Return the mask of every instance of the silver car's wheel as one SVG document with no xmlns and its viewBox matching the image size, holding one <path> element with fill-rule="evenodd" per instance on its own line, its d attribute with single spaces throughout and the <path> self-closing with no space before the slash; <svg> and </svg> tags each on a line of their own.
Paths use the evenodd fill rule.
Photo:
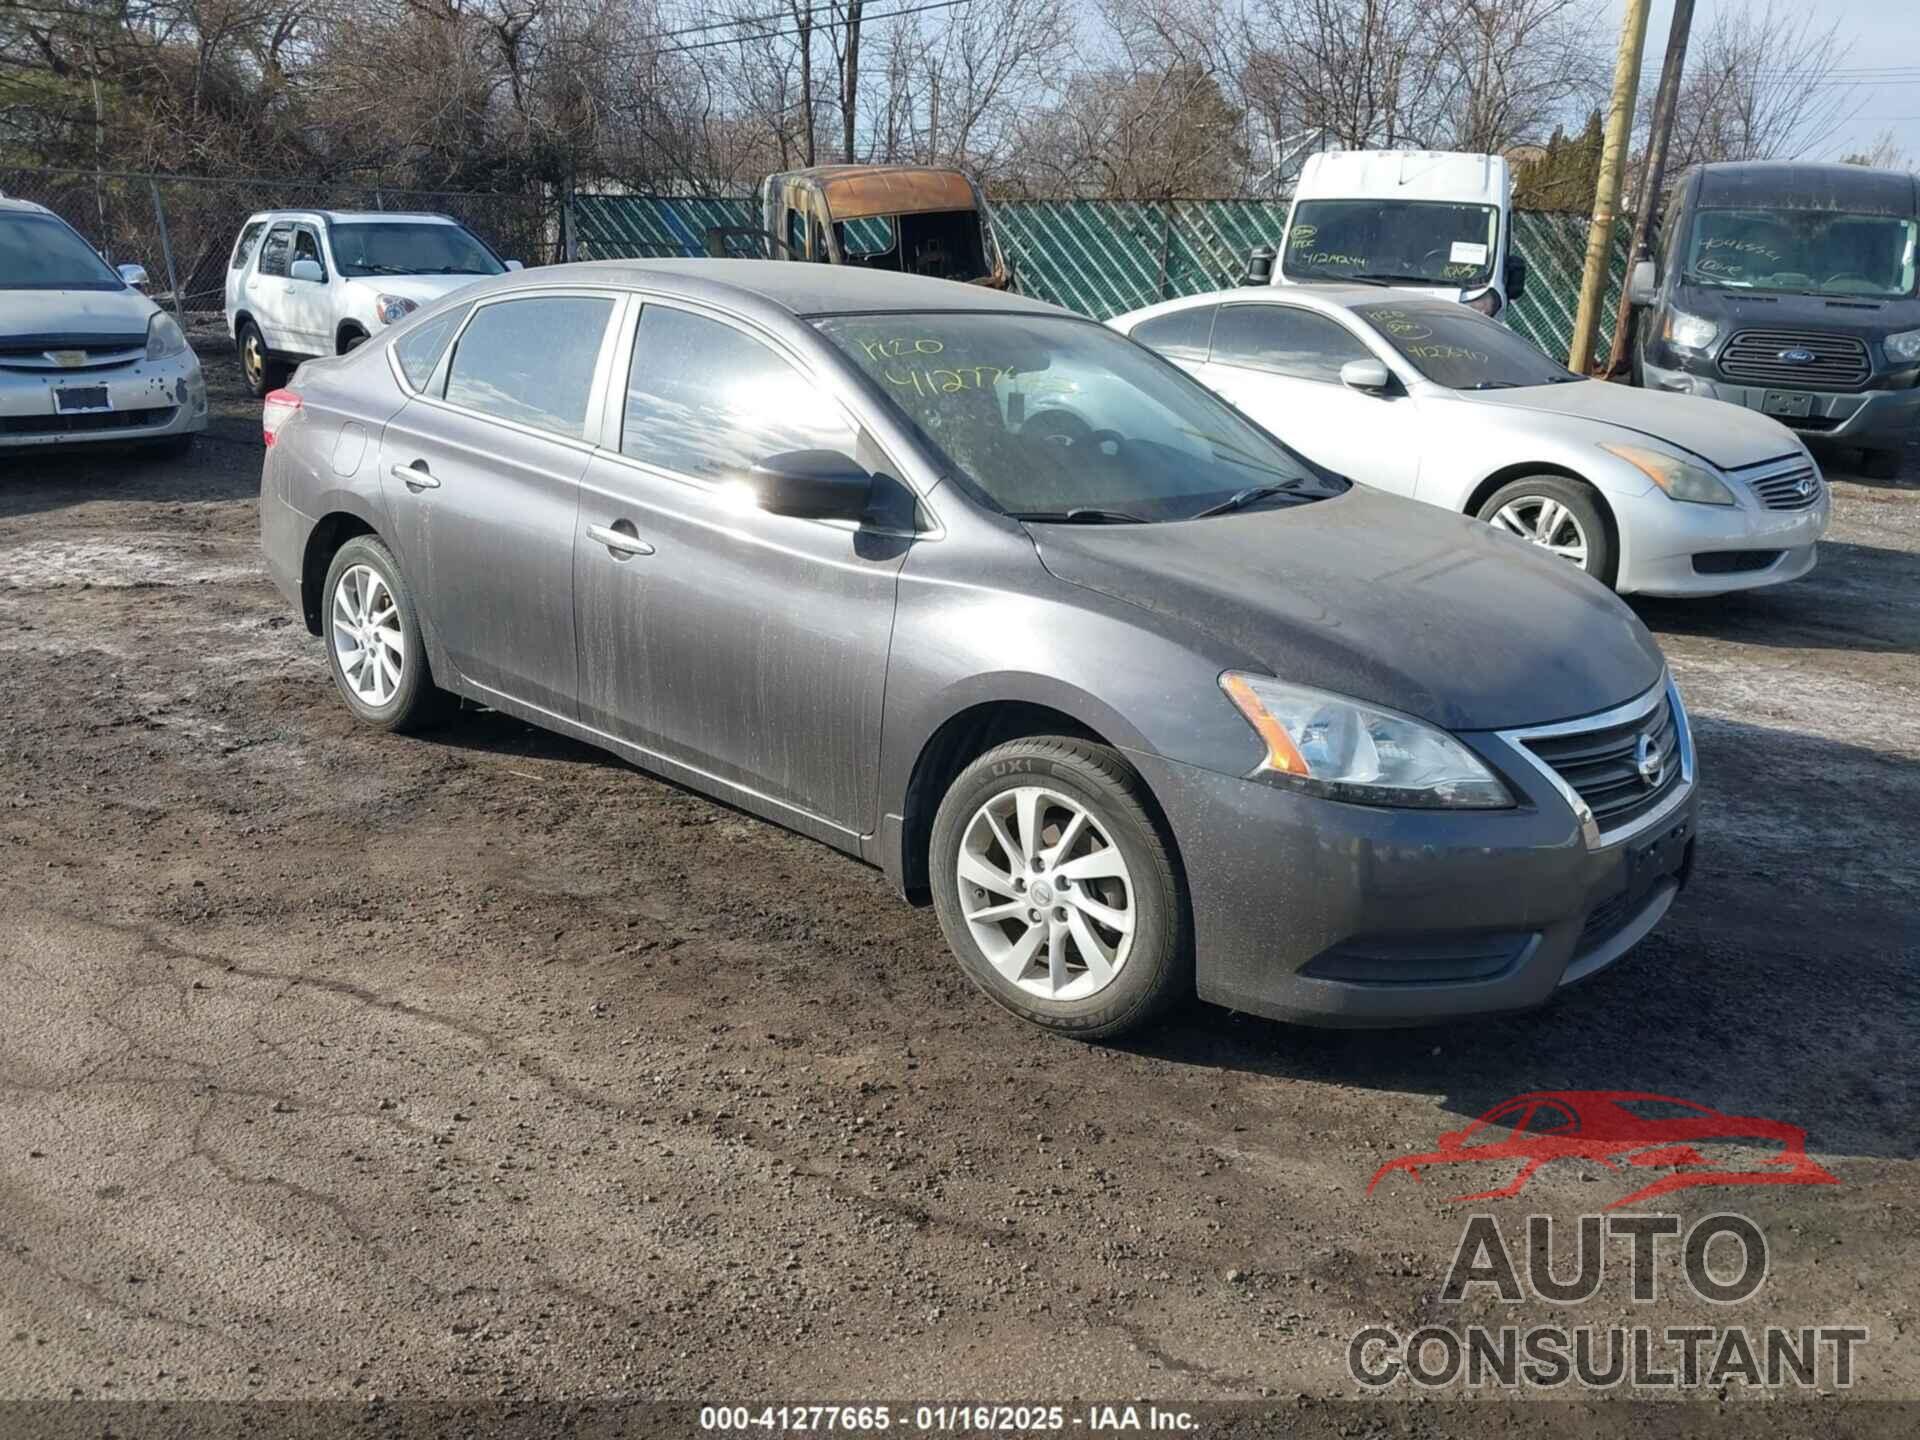
<svg viewBox="0 0 1920 1440">
<path fill-rule="evenodd" d="M 1096 995 L 1116 980 L 1131 954 L 1136 921 L 1133 879 L 1123 853 L 1088 807 L 1053 788 L 1027 784 L 993 796 L 976 810 L 964 833 L 957 857 L 956 876 L 963 915 L 979 951 L 1003 978 L 1034 997 L 1051 1000 L 1081 1000 Z"/>
<path fill-rule="evenodd" d="M 1570 508 L 1552 497 L 1528 495 L 1514 498 L 1499 508 L 1492 517 L 1492 523 L 1585 569 L 1588 563 L 1589 543 L 1587 534 L 1579 519 Z"/>
<path fill-rule="evenodd" d="M 339 670 L 352 690 L 369 708 L 385 708 L 399 691 L 407 662 L 406 638 L 397 601 L 384 578 L 369 565 L 356 564 L 341 572 L 332 591 L 331 634 Z"/>
</svg>

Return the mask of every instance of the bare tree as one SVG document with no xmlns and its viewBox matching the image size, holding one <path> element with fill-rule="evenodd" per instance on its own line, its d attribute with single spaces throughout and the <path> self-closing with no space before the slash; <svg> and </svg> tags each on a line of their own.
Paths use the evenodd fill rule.
<svg viewBox="0 0 1920 1440">
<path fill-rule="evenodd" d="M 1830 142 L 1858 112 L 1861 104 L 1835 73 L 1846 53 L 1837 21 L 1822 22 L 1817 15 L 1769 0 L 1763 9 L 1721 9 L 1690 45 L 1689 71 L 1677 95 L 1669 166 L 1675 171 L 1701 161 L 1796 158 Z"/>
</svg>

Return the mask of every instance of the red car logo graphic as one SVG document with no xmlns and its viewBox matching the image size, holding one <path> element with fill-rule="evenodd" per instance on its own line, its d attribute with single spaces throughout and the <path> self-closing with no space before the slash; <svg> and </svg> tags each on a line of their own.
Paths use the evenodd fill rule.
<svg viewBox="0 0 1920 1440">
<path fill-rule="evenodd" d="M 1669 1096 L 1627 1091 L 1532 1092 L 1501 1102 L 1462 1130 L 1440 1135 L 1436 1150 L 1399 1157 L 1380 1167 L 1368 1185 L 1368 1194 L 1389 1174 L 1403 1170 L 1418 1181 L 1427 1167 L 1463 1163 L 1519 1166 L 1505 1185 L 1453 1197 L 1455 1203 L 1516 1196 L 1540 1167 L 1557 1160 L 1586 1160 L 1627 1176 L 1650 1170 L 1666 1172 L 1604 1208 L 1620 1208 L 1693 1186 L 1838 1183 L 1836 1177 L 1806 1155 L 1804 1129 L 1761 1117 L 1727 1115 L 1702 1105 Z"/>
</svg>

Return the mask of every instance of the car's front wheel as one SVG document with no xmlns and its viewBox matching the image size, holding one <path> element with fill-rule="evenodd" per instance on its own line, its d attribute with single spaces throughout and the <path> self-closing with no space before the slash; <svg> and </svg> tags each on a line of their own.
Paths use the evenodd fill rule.
<svg viewBox="0 0 1920 1440">
<path fill-rule="evenodd" d="M 418 731 L 444 720 L 456 702 L 433 681 L 413 600 L 391 552 L 377 538 L 362 534 L 340 547 L 329 568 L 324 587 L 324 630 L 331 674 L 350 710 L 363 722 L 394 731 Z"/>
<path fill-rule="evenodd" d="M 1192 949 L 1187 900 L 1172 844 L 1160 828 L 1144 784 L 1116 750 L 1065 737 L 1038 737 L 1004 743 L 970 764 L 951 785 L 934 819 L 930 863 L 934 904 L 944 935 L 969 977 L 1001 1006 L 1042 1027 L 1088 1039 L 1109 1038 L 1140 1029 L 1192 990 Z"/>
<path fill-rule="evenodd" d="M 1478 517 L 1581 568 L 1584 572 L 1610 586 L 1615 578 L 1616 561 L 1611 540 L 1596 494 L 1586 483 L 1558 475 L 1544 474 L 1520 478 L 1500 488 L 1479 507 Z"/>
</svg>

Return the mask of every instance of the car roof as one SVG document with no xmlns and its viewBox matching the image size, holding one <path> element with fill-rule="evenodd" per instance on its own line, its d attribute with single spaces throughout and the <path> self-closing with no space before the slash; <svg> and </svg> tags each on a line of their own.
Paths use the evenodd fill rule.
<svg viewBox="0 0 1920 1440">
<path fill-rule="evenodd" d="M 283 208 L 256 212 L 248 217 L 248 222 L 288 219 L 322 219 L 329 222 L 376 223 L 380 222 L 439 223 L 454 225 L 461 223 L 447 215 L 431 212 L 363 211 L 318 209 Z"/>
<path fill-rule="evenodd" d="M 23 213 L 54 214 L 49 208 L 32 201 L 0 195 L 0 211 Z"/>
<path fill-rule="evenodd" d="M 683 296 L 807 316 L 842 313 L 951 311 L 1084 317 L 1049 303 L 972 284 L 849 266 L 790 261 L 704 258 L 576 262 L 511 274 L 485 283 L 493 289 L 512 288 L 529 283 L 610 285 L 650 289 L 667 282 Z"/>
<path fill-rule="evenodd" d="M 1761 207 L 1773 209 L 1882 213 L 1903 218 L 1915 218 L 1920 182 L 1911 174 L 1847 164 L 1792 161 L 1715 162 L 1698 166 L 1699 182 L 1696 204 L 1707 207 Z"/>
<path fill-rule="evenodd" d="M 1158 303 L 1114 317 L 1110 323 L 1128 328 L 1151 318 L 1206 304 L 1288 304 L 1316 310 L 1351 309 L 1360 305 L 1388 301 L 1396 306 L 1425 307 L 1451 311 L 1459 308 L 1455 302 L 1376 286 L 1331 283 L 1287 286 L 1253 285 L 1192 295 Z"/>
</svg>

